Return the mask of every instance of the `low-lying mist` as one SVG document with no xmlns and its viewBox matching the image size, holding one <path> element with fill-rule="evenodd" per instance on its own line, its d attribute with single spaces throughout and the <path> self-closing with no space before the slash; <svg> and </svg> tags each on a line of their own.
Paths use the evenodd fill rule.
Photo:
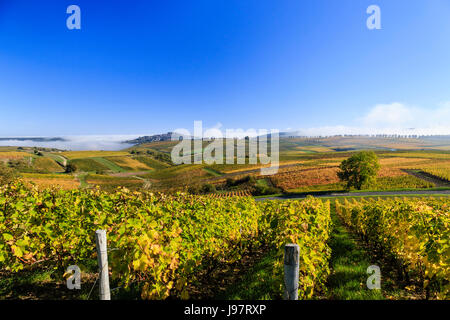
<svg viewBox="0 0 450 320">
<path fill-rule="evenodd" d="M 99 135 L 97 136 L 64 136 L 56 141 L 36 141 L 31 138 L 27 141 L 27 137 L 20 137 L 20 140 L 12 138 L 10 139 L 0 140 L 0 146 L 35 147 L 55 148 L 63 150 L 83 151 L 92 150 L 97 150 L 114 151 L 123 149 L 133 146 L 130 144 L 122 143 L 122 141 L 134 139 L 140 135 Z"/>
</svg>

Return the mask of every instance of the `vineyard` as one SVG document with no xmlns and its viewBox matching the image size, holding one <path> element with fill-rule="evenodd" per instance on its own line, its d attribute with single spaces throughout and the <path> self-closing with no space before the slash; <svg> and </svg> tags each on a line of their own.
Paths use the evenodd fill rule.
<svg viewBox="0 0 450 320">
<path fill-rule="evenodd" d="M 33 184 L 41 188 L 48 188 L 56 186 L 63 189 L 68 190 L 76 189 L 79 185 L 79 182 L 75 180 L 74 176 L 66 176 L 59 174 L 32 174 L 22 173 L 23 180 L 29 184 Z"/>
<path fill-rule="evenodd" d="M 314 144 L 302 144 L 301 140 L 290 139 L 282 142 L 279 171 L 269 177 L 261 176 L 260 168 L 268 165 L 256 164 L 230 165 L 224 164 L 205 165 L 201 164 L 181 165 L 174 165 L 170 161 L 170 150 L 173 142 L 157 142 L 135 147 L 121 151 L 64 151 L 29 148 L 0 148 L 0 163 L 15 169 L 27 182 L 32 182 L 41 187 L 59 186 L 65 189 L 92 188 L 98 185 L 105 191 L 112 191 L 116 188 L 122 186 L 132 190 L 148 189 L 156 192 L 173 193 L 187 191 L 195 195 L 200 193 L 188 191 L 190 187 L 195 191 L 196 186 L 214 185 L 217 192 L 212 191 L 217 198 L 234 196 L 259 195 L 337 191 L 342 191 L 346 188 L 337 178 L 338 166 L 352 152 L 333 152 L 330 148 Z M 378 174 L 378 183 L 367 187 L 370 191 L 379 190 L 419 189 L 439 187 L 431 179 L 422 179 L 421 175 L 408 174 L 405 170 L 418 170 L 448 180 L 449 176 L 449 154 L 445 152 L 424 152 L 414 151 L 385 153 L 379 153 L 379 161 L 381 168 Z M 251 175 L 257 180 L 266 180 L 269 184 L 265 186 L 237 185 L 233 188 L 227 185 L 228 179 L 241 180 Z"/>
<path fill-rule="evenodd" d="M 450 163 L 446 163 L 446 166 L 437 166 L 421 168 L 422 171 L 430 174 L 437 177 L 450 182 Z"/>
<path fill-rule="evenodd" d="M 20 182 L 0 187 L 0 268 L 11 276 L 27 270 L 41 270 L 54 269 L 61 277 L 69 265 L 78 265 L 83 272 L 96 272 L 89 267 L 96 256 L 94 236 L 97 229 L 107 230 L 109 247 L 114 249 L 109 253 L 111 280 L 124 287 L 133 286 L 138 289 L 143 299 L 189 298 L 193 287 L 197 286 L 199 275 L 221 266 L 234 263 L 250 252 L 265 247 L 275 250 L 277 256 L 273 261 L 275 284 L 269 289 L 277 296 L 281 297 L 283 286 L 283 244 L 296 243 L 300 245 L 300 276 L 299 297 L 310 298 L 318 291 L 323 290 L 329 271 L 328 262 L 330 251 L 327 242 L 331 228 L 329 203 L 310 198 L 303 201 L 267 202 L 258 202 L 248 197 L 216 199 L 205 196 L 194 196 L 183 194 L 171 196 L 142 192 L 132 192 L 126 189 L 109 194 L 98 189 L 66 191 L 30 188 Z"/>
<path fill-rule="evenodd" d="M 449 227 L 450 219 L 450 200 L 434 199 L 410 200 L 403 199 L 383 200 L 379 199 L 369 201 L 365 200 L 359 201 L 354 200 L 351 202 L 347 200 L 343 202 L 336 200 L 336 212 L 342 218 L 346 225 L 352 229 L 374 250 L 381 252 L 392 259 L 393 263 L 399 263 L 402 267 L 403 277 L 408 277 L 414 279 L 419 279 L 419 283 L 425 291 L 428 298 L 450 299 L 450 293 L 450 231 Z"/>
<path fill-rule="evenodd" d="M 247 197 L 252 196 L 252 194 L 250 190 L 237 190 L 239 191 L 234 191 L 218 193 L 213 193 L 208 195 L 208 197 L 215 198 L 219 198 L 238 197 Z"/>
<path fill-rule="evenodd" d="M 329 190 L 343 190 L 345 187 L 337 177 L 338 167 L 313 168 L 303 169 L 300 167 L 296 168 L 289 168 L 289 170 L 280 170 L 281 172 L 270 177 L 274 185 L 284 190 L 288 190 L 292 192 L 324 191 Z M 404 171 L 397 167 L 392 167 L 387 165 L 379 171 L 376 184 L 370 187 L 373 189 L 382 190 L 387 190 L 407 188 L 429 188 L 434 187 L 433 183 L 428 182 L 413 176 L 409 175 Z"/>
<path fill-rule="evenodd" d="M 335 183 L 339 182 L 337 175 L 338 170 L 337 166 L 332 168 L 306 169 L 295 171 L 290 171 L 285 173 L 281 173 L 274 175 L 271 179 L 275 185 L 285 190 L 311 186 L 318 185 L 322 185 Z"/>
<path fill-rule="evenodd" d="M 280 299 L 283 292 L 283 248 L 286 243 L 300 244 L 300 299 L 396 299 L 409 298 L 449 299 L 449 199 L 399 198 L 388 200 L 369 198 L 350 201 L 343 198 L 330 204 L 326 197 L 345 190 L 346 186 L 337 176 L 338 166 L 352 152 L 345 151 L 333 153 L 316 146 L 294 146 L 283 154 L 278 173 L 267 177 L 260 174 L 259 165 L 172 165 L 163 152 L 164 143 L 119 152 L 101 151 L 62 152 L 29 148 L 22 150 L 8 148 L 0 153 L 0 163 L 20 173 L 16 181 L 0 187 L 0 298 L 31 296 L 39 298 L 41 290 L 30 284 L 29 290 L 16 294 L 23 278 L 45 279 L 57 296 L 66 289 L 64 274 L 70 264 L 79 266 L 86 282 L 82 293 L 70 291 L 71 298 L 90 299 L 98 275 L 95 231 L 101 229 L 107 231 L 109 269 L 113 300 L 127 297 L 149 299 L 223 298 L 228 299 Z M 448 184 L 436 178 L 449 179 L 449 153 L 412 151 L 386 154 L 384 150 L 379 160 L 381 167 L 375 182 L 363 189 L 364 194 L 379 190 L 394 195 L 411 193 L 418 189 L 425 193 L 448 194 Z M 374 263 L 401 276 L 382 273 L 387 285 L 380 293 L 369 292 L 365 286 L 367 266 Z M 324 199 L 285 200 L 290 197 L 301 197 L 315 191 Z M 269 201 L 268 198 L 279 198 L 284 201 Z M 267 197 L 256 200 L 252 196 Z"/>
</svg>

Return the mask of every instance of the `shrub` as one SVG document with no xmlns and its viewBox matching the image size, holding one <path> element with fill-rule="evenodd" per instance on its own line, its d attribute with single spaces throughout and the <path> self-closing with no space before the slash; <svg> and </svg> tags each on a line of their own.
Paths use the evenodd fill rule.
<svg viewBox="0 0 450 320">
<path fill-rule="evenodd" d="M 215 192 L 216 190 L 215 186 L 211 184 L 206 184 L 204 185 L 203 185 L 201 189 L 202 193 L 208 193 Z"/>
<path fill-rule="evenodd" d="M 10 168 L 6 166 L 2 163 L 0 161 L 0 185 L 2 185 L 7 184 L 12 182 L 18 178 L 18 174 L 16 170 L 12 168 Z"/>
</svg>

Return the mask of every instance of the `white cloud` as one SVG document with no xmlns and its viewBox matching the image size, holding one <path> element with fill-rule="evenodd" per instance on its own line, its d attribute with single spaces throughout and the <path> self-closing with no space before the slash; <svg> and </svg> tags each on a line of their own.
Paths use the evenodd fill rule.
<svg viewBox="0 0 450 320">
<path fill-rule="evenodd" d="M 368 126 L 377 127 L 392 126 L 392 125 L 396 126 L 408 123 L 414 120 L 418 111 L 417 108 L 409 107 L 401 103 L 396 102 L 391 104 L 379 104 L 372 108 L 366 116 L 362 120 L 363 123 Z"/>
<path fill-rule="evenodd" d="M 413 128 L 431 130 L 441 128 L 450 128 L 450 102 L 441 103 L 435 107 L 428 108 L 412 106 L 396 102 L 391 104 L 381 104 L 374 106 L 362 120 L 365 125 L 374 128 L 381 128 L 402 130 L 406 128 Z"/>
<path fill-rule="evenodd" d="M 421 135 L 450 135 L 450 101 L 441 103 L 433 108 L 426 108 L 408 105 L 403 103 L 397 102 L 389 104 L 378 104 L 368 111 L 366 115 L 354 120 L 358 124 L 354 126 L 345 126 L 341 125 L 301 129 L 297 131 L 299 135 L 311 136 L 328 135 L 355 134 L 382 134 Z"/>
</svg>

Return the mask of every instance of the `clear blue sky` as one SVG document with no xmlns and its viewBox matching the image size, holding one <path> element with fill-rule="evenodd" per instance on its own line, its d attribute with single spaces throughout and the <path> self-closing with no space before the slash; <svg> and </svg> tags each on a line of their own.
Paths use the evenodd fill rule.
<svg viewBox="0 0 450 320">
<path fill-rule="evenodd" d="M 276 128 L 281 130 L 333 126 L 361 127 L 379 119 L 385 110 L 392 111 L 394 123 L 403 110 L 390 105 L 397 102 L 413 113 L 412 118 L 436 109 L 446 116 L 450 107 L 450 2 L 446 0 L 313 0 L 297 1 L 271 0 L 137 1 L 42 1 L 0 0 L 0 136 L 27 135 L 44 136 L 90 134 L 135 134 L 164 132 L 178 128 L 193 129 L 193 120 L 202 120 L 205 126 L 215 126 L 218 122 L 225 128 Z M 368 30 L 366 26 L 366 7 L 375 3 L 381 7 L 382 30 Z M 66 7 L 75 3 L 81 7 L 81 30 L 67 30 L 66 25 Z M 417 118 L 403 124 L 414 124 Z"/>
</svg>

